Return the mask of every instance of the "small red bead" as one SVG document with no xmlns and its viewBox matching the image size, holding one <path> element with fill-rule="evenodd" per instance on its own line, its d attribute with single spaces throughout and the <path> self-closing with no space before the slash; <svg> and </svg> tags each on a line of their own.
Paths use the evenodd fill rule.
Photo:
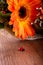
<svg viewBox="0 0 43 65">
<path fill-rule="evenodd" d="M 25 48 L 21 47 L 17 49 L 20 51 L 24 51 L 24 49 Z"/>
<path fill-rule="evenodd" d="M 4 14 L 6 14 L 6 12 L 4 11 L 0 11 Z"/>
</svg>

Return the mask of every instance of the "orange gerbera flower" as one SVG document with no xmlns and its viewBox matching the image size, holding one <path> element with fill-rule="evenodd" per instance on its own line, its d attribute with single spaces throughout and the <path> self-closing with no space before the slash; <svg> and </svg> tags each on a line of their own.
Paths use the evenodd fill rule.
<svg viewBox="0 0 43 65">
<path fill-rule="evenodd" d="M 32 23 L 36 17 L 37 11 L 36 12 L 36 7 L 39 7 L 41 2 L 41 0 L 7 0 L 8 5 L 8 9 L 12 12 L 11 15 L 10 21 L 9 24 L 12 25 L 13 25 L 13 32 L 15 32 L 15 36 L 19 37 L 20 38 L 24 39 L 29 36 L 33 36 L 35 33 L 35 32 L 31 25 L 31 21 Z"/>
</svg>

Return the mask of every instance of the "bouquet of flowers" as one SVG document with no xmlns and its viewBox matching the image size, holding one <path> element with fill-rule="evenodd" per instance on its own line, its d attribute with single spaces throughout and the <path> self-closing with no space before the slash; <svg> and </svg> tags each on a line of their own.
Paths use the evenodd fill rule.
<svg viewBox="0 0 43 65">
<path fill-rule="evenodd" d="M 7 8 L 6 8 L 3 10 L 3 8 L 2 9 L 3 11 L 1 11 L 1 16 L 3 14 L 4 19 L 6 17 L 6 18 L 8 21 L 5 25 L 8 24 L 9 26 L 13 26 L 11 27 L 12 30 L 11 31 L 14 33 L 15 36 L 16 36 L 17 38 L 21 38 L 22 40 L 25 40 L 26 38 L 31 37 L 33 38 L 36 34 L 43 34 L 42 32 L 43 32 L 43 5 L 42 4 L 43 4 L 42 0 L 7 0 L 5 2 L 6 3 L 6 6 Z M 4 10 L 6 10 L 4 11 Z M 7 10 L 6 9 L 7 9 Z M 4 16 L 5 16 L 5 17 Z"/>
</svg>

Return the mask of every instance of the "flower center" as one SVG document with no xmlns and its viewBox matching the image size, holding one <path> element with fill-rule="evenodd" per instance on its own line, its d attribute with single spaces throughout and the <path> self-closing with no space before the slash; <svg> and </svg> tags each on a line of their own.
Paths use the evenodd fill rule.
<svg viewBox="0 0 43 65">
<path fill-rule="evenodd" d="M 19 17 L 21 18 L 25 18 L 26 16 L 26 8 L 23 6 L 21 6 L 19 10 Z"/>
</svg>

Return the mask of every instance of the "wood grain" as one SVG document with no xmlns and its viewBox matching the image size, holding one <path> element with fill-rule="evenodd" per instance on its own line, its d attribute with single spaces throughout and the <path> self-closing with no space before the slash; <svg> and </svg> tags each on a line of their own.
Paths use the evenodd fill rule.
<svg viewBox="0 0 43 65">
<path fill-rule="evenodd" d="M 43 39 L 39 40 L 35 40 L 33 41 L 34 40 L 31 41 L 27 40 L 23 41 L 18 39 L 13 36 L 8 32 L 4 29 L 1 29 L 0 32 L 0 65 L 43 65 Z M 22 51 L 18 51 L 19 46 L 20 47 L 24 47 L 25 51 L 21 52 Z"/>
</svg>

